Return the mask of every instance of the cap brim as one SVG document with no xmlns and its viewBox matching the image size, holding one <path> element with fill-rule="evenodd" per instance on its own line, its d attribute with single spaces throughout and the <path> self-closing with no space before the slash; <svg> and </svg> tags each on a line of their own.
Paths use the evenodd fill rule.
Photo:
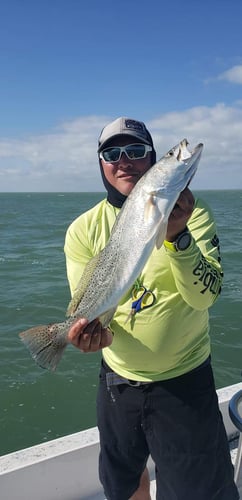
<svg viewBox="0 0 242 500">
<path fill-rule="evenodd" d="M 134 140 L 139 142 L 142 143 L 149 145 L 153 147 L 153 145 L 149 142 L 151 141 L 146 140 L 142 137 L 140 137 L 136 135 L 130 131 L 129 133 L 128 131 L 126 132 L 121 134 L 121 133 L 116 134 L 104 141 L 98 148 L 98 152 L 99 152 L 106 147 L 107 147 L 110 142 L 114 139 L 118 137 L 125 137 L 125 136 L 129 137 L 133 137 Z"/>
</svg>

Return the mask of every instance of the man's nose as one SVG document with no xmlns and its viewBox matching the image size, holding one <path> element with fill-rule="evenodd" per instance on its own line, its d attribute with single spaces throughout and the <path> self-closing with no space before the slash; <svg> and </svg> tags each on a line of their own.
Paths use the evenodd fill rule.
<svg viewBox="0 0 242 500">
<path fill-rule="evenodd" d="M 124 151 L 123 151 L 120 158 L 119 162 L 119 166 L 126 168 L 131 165 L 132 167 L 132 163 L 131 161 L 128 157 Z"/>
</svg>

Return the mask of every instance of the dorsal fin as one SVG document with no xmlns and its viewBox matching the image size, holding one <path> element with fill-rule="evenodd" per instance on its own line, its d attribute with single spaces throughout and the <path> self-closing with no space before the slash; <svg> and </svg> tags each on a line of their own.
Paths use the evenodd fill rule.
<svg viewBox="0 0 242 500">
<path fill-rule="evenodd" d="M 92 276 L 93 272 L 96 267 L 99 260 L 99 254 L 95 256 L 87 263 L 80 280 L 69 304 L 66 312 L 66 316 L 70 316 L 75 313 L 82 298 L 83 297 Z"/>
</svg>

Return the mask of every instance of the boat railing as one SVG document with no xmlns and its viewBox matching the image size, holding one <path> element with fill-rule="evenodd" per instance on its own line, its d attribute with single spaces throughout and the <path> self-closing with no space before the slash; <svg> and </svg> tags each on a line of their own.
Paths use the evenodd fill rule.
<svg viewBox="0 0 242 500">
<path fill-rule="evenodd" d="M 229 414 L 232 421 L 235 426 L 238 430 L 240 434 L 239 437 L 238 447 L 234 468 L 234 478 L 236 483 L 238 482 L 240 469 L 242 461 L 242 390 L 239 391 L 233 395 L 229 403 Z"/>
</svg>

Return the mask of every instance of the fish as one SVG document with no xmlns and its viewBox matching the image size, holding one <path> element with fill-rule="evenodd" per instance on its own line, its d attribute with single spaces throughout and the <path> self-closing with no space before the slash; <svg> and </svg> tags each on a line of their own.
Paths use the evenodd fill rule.
<svg viewBox="0 0 242 500">
<path fill-rule="evenodd" d="M 106 246 L 88 262 L 67 310 L 67 318 L 63 322 L 46 325 L 38 325 L 20 333 L 20 338 L 29 351 L 32 357 L 40 367 L 54 371 L 58 364 L 68 343 L 68 332 L 72 324 L 80 317 L 84 317 L 90 322 L 98 317 L 103 327 L 107 327 L 114 315 L 119 302 L 132 286 L 139 276 L 155 246 L 160 249 L 166 236 L 167 225 L 169 216 L 180 194 L 189 184 L 196 172 L 203 148 L 203 144 L 199 143 L 193 150 L 189 151 L 187 138 L 183 140 L 171 149 L 142 176 L 134 187 L 125 201 L 116 219 Z"/>
</svg>

